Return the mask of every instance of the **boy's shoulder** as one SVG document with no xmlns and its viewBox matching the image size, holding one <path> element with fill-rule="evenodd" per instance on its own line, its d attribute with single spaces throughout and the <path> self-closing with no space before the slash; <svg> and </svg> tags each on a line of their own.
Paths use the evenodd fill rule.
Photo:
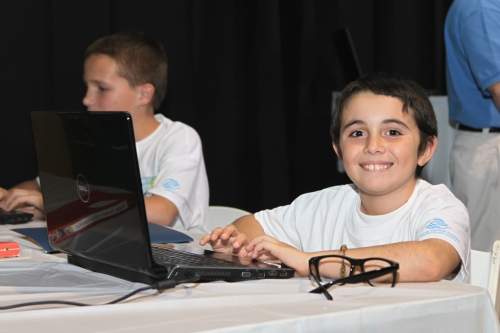
<svg viewBox="0 0 500 333">
<path fill-rule="evenodd" d="M 191 126 L 180 121 L 174 121 L 162 114 L 158 113 L 154 115 L 155 119 L 159 122 L 161 127 L 164 134 L 172 134 L 170 135 L 176 134 L 178 135 L 183 134 L 189 136 L 193 136 L 197 137 L 199 136 L 196 130 Z"/>
<path fill-rule="evenodd" d="M 417 204 L 427 207 L 432 206 L 437 206 L 444 207 L 442 206 L 455 207 L 461 209 L 466 210 L 465 206 L 451 191 L 446 185 L 442 184 L 438 184 L 434 185 L 422 179 L 417 180 L 417 185 L 415 189 L 414 200 Z"/>
<path fill-rule="evenodd" d="M 415 190 L 416 194 L 420 196 L 445 197 L 454 197 L 453 193 L 450 190 L 446 185 L 442 184 L 432 184 L 425 180 L 419 178 L 416 185 Z"/>
<path fill-rule="evenodd" d="M 194 152 L 199 155 L 201 144 L 201 140 L 197 132 L 190 126 L 178 121 L 174 121 L 161 114 L 155 114 L 154 117 L 159 124 L 157 128 L 145 138 L 136 143 L 138 151 L 138 153 L 147 151 L 152 152 L 164 152 L 169 151 L 170 154 L 189 154 Z"/>
</svg>

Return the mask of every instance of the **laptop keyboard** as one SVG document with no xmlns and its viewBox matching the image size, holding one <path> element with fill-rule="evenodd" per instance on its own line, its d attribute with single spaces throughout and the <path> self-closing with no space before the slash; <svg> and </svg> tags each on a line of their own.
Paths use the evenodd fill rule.
<svg viewBox="0 0 500 333">
<path fill-rule="evenodd" d="M 19 224 L 26 223 L 32 220 L 33 216 L 33 215 L 29 213 L 19 212 L 6 212 L 2 210 L 0 210 L 0 224 Z"/>
<path fill-rule="evenodd" d="M 231 267 L 238 266 L 237 264 L 209 257 L 204 255 L 191 253 L 172 249 L 162 248 L 157 247 L 153 246 L 152 251 L 153 257 L 156 262 L 161 264 L 176 265 L 203 266 L 227 266 Z"/>
</svg>

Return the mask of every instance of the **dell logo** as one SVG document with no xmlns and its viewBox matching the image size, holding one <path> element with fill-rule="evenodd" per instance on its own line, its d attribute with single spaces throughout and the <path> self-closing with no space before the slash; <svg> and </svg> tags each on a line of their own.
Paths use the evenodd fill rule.
<svg viewBox="0 0 500 333">
<path fill-rule="evenodd" d="M 91 193 L 89 184 L 85 177 L 81 174 L 79 174 L 76 179 L 76 190 L 77 194 L 81 201 L 85 203 L 89 202 Z"/>
</svg>

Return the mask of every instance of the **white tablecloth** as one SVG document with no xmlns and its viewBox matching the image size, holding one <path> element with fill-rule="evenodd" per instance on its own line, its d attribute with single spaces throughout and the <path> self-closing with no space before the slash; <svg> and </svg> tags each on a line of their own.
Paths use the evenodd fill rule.
<svg viewBox="0 0 500 333">
<path fill-rule="evenodd" d="M 308 279 L 295 278 L 287 280 L 264 280 L 233 283 L 217 282 L 179 286 L 159 294 L 153 291 L 145 292 L 122 304 L 81 307 L 54 306 L 47 308 L 23 308 L 0 312 L 0 332 L 206 332 L 440 332 L 498 332 L 498 323 L 487 291 L 481 288 L 452 282 L 398 284 L 395 288 L 359 285 L 331 288 L 334 301 L 328 301 L 320 294 L 311 294 L 307 292 L 312 286 Z M 113 299 L 143 285 L 92 272 L 67 264 L 63 257 L 43 254 L 39 248 L 11 231 L 0 228 L 0 241 L 19 240 L 23 248 L 21 258 L 0 261 L 0 306 L 22 302 L 52 299 L 78 301 L 100 304 Z"/>
</svg>

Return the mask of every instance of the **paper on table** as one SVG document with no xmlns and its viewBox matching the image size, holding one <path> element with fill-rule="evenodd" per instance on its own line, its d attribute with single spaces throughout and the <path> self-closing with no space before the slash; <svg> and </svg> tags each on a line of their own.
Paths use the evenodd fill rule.
<svg viewBox="0 0 500 333">
<path fill-rule="evenodd" d="M 59 251 L 54 250 L 50 245 L 48 241 L 47 230 L 45 227 L 35 227 L 33 228 L 20 228 L 12 229 L 12 230 L 22 234 L 30 238 L 43 248 L 46 253 L 56 253 Z"/>
</svg>

